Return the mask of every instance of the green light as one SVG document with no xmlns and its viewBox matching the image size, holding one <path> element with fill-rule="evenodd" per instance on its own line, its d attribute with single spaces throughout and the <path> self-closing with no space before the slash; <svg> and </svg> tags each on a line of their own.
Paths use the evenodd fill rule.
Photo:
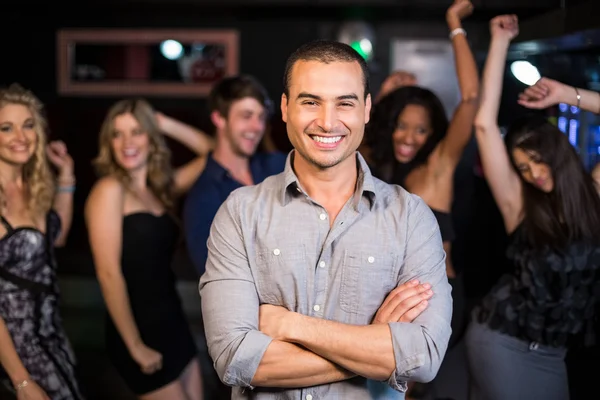
<svg viewBox="0 0 600 400">
<path fill-rule="evenodd" d="M 370 54 L 369 54 L 366 52 L 364 50 L 361 45 L 361 42 L 359 41 L 355 41 L 351 43 L 351 47 L 356 51 L 358 52 L 358 54 L 366 60 L 369 58 Z"/>
</svg>

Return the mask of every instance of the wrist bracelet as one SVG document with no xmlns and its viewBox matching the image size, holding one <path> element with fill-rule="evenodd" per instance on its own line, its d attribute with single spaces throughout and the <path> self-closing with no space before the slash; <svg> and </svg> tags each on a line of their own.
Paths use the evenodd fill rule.
<svg viewBox="0 0 600 400">
<path fill-rule="evenodd" d="M 24 388 L 28 386 L 29 382 L 27 380 L 23 380 L 23 381 L 17 384 L 15 388 L 16 388 L 17 391 L 19 391 Z"/>
<path fill-rule="evenodd" d="M 580 108 L 581 98 L 581 96 L 579 92 L 578 88 L 575 87 L 574 89 L 575 89 L 577 101 L 577 108 Z"/>
<path fill-rule="evenodd" d="M 456 36 L 460 34 L 464 35 L 465 37 L 467 36 L 467 32 L 462 28 L 457 28 L 453 30 L 452 30 L 450 34 L 449 35 L 450 40 L 451 40 Z"/>
<path fill-rule="evenodd" d="M 68 186 L 58 186 L 57 190 L 58 192 L 67 193 L 73 193 L 75 190 L 75 185 L 72 185 Z"/>
</svg>

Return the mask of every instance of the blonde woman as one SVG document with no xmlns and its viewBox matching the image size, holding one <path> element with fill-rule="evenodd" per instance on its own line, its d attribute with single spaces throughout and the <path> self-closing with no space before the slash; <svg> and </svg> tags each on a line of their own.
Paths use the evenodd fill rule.
<svg viewBox="0 0 600 400">
<path fill-rule="evenodd" d="M 53 142 L 46 146 L 46 123 L 42 115 L 42 104 L 33 94 L 17 85 L 0 90 L 0 364 L 0 378 L 5 387 L 13 388 L 18 400 L 65 399 L 82 399 L 75 377 L 75 361 L 72 349 L 63 330 L 57 302 L 59 297 L 53 248 L 64 244 L 71 225 L 74 184 L 73 163 L 63 142 Z M 58 176 L 56 180 L 49 166 L 48 159 L 57 168 Z"/>
<path fill-rule="evenodd" d="M 86 206 L 86 217 L 91 246 L 98 277 L 110 317 L 107 321 L 106 339 L 108 354 L 124 381 L 140 399 L 159 400 L 202 399 L 201 375 L 195 344 L 191 334 L 176 290 L 174 275 L 170 267 L 180 229 L 172 213 L 176 196 L 186 192 L 204 168 L 207 155 L 213 145 L 211 139 L 187 126 L 182 129 L 164 130 L 178 132 L 170 135 L 192 150 L 199 156 L 179 169 L 173 170 L 170 164 L 170 152 L 165 143 L 159 125 L 182 124 L 155 112 L 145 100 L 124 100 L 117 103 L 109 110 L 100 132 L 99 151 L 95 164 L 101 177 L 92 190 Z"/>
</svg>

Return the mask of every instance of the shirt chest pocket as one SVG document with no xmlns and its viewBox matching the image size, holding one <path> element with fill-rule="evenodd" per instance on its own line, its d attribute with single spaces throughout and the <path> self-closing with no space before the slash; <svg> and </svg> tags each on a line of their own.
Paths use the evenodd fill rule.
<svg viewBox="0 0 600 400">
<path fill-rule="evenodd" d="M 306 274 L 308 269 L 305 250 L 304 246 L 299 245 L 292 248 L 285 248 L 273 247 L 268 249 L 264 248 L 257 252 L 257 271 L 255 279 L 261 304 L 267 303 L 268 304 L 283 306 L 291 310 L 297 310 L 298 292 L 305 291 L 306 285 Z"/>
<path fill-rule="evenodd" d="M 356 315 L 355 323 L 369 323 L 389 292 L 397 286 L 399 264 L 397 256 L 386 249 L 376 246 L 367 248 L 349 250 L 345 252 L 341 275 L 340 306 L 343 311 Z"/>
</svg>

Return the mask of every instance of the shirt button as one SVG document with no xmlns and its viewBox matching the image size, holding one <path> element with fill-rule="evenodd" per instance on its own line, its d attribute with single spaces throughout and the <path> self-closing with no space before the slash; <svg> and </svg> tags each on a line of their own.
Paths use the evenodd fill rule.
<svg viewBox="0 0 600 400">
<path fill-rule="evenodd" d="M 319 267 L 321 268 L 325 268 L 326 264 L 324 261 L 322 261 L 319 263 Z"/>
<path fill-rule="evenodd" d="M 281 253 L 279 249 L 274 249 L 273 254 L 277 256 L 281 254 L 279 253 Z"/>
<path fill-rule="evenodd" d="M 309 394 L 306 396 L 306 400 L 312 400 L 313 398 L 313 396 Z"/>
<path fill-rule="evenodd" d="M 320 306 L 319 305 L 315 305 L 313 308 L 313 310 L 318 312 L 320 310 Z"/>
<path fill-rule="evenodd" d="M 368 258 L 368 262 L 371 263 L 373 263 L 375 260 L 373 256 L 369 256 Z"/>
<path fill-rule="evenodd" d="M 322 212 L 319 216 L 319 217 L 321 220 L 325 220 L 327 217 L 327 215 L 323 213 Z"/>
</svg>

